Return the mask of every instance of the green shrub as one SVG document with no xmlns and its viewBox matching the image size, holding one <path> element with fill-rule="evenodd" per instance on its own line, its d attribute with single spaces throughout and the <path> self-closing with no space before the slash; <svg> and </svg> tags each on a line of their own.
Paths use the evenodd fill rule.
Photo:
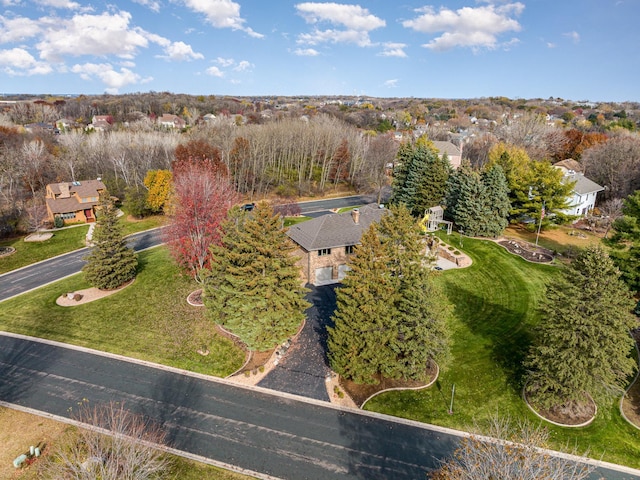
<svg viewBox="0 0 640 480">
<path fill-rule="evenodd" d="M 54 227 L 57 228 L 62 228 L 64 225 L 64 220 L 59 216 L 55 216 L 54 219 Z"/>
</svg>

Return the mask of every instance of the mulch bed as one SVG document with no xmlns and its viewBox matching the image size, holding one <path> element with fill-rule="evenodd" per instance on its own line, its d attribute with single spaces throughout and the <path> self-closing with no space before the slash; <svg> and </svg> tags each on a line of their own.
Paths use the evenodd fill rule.
<svg viewBox="0 0 640 480">
<path fill-rule="evenodd" d="M 538 414 L 546 419 L 559 424 L 569 426 L 575 426 L 584 424 L 593 419 L 597 412 L 597 408 L 595 403 L 591 397 L 585 394 L 583 402 L 569 402 L 563 405 L 553 407 L 547 410 L 541 408 L 527 398 L 525 390 L 525 399 L 529 404 Z"/>
<path fill-rule="evenodd" d="M 340 377 L 339 381 L 340 385 L 348 394 L 359 408 L 372 395 L 386 389 L 397 388 L 417 388 L 425 386 L 429 384 L 437 373 L 437 369 L 435 364 L 430 364 L 425 372 L 427 381 L 398 380 L 385 378 L 380 375 L 375 376 L 379 384 L 357 384 L 349 380 Z"/>
<path fill-rule="evenodd" d="M 260 367 L 260 366 L 264 366 L 271 357 L 273 353 L 274 349 L 269 350 L 261 352 L 252 352 L 252 355 L 249 361 L 242 371 L 252 371 Z"/>
<path fill-rule="evenodd" d="M 548 263 L 552 261 L 554 257 L 552 251 L 523 242 L 519 242 L 514 240 L 502 240 L 497 242 L 500 245 L 507 249 L 511 253 L 519 256 L 528 261 L 538 263 Z"/>
</svg>

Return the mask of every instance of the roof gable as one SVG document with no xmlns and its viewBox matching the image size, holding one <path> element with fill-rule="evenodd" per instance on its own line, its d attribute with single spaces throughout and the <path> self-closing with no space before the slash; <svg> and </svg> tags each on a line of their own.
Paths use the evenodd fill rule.
<svg viewBox="0 0 640 480">
<path fill-rule="evenodd" d="M 311 251 L 359 244 L 363 233 L 373 222 L 379 222 L 382 216 L 389 211 L 377 204 L 370 204 L 358 209 L 358 223 L 354 222 L 353 211 L 346 212 L 339 214 L 335 213 L 322 216 L 290 227 L 287 232 L 288 236 L 296 243 L 306 250 Z"/>
</svg>

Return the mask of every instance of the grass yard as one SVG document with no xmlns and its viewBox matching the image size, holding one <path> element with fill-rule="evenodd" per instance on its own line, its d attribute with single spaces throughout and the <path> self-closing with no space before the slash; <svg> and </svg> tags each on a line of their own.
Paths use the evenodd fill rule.
<svg viewBox="0 0 640 480">
<path fill-rule="evenodd" d="M 540 246 L 556 252 L 564 253 L 568 250 L 578 248 L 583 248 L 601 242 L 602 236 L 587 231 L 574 228 L 570 225 L 564 225 L 541 231 L 538 242 Z M 523 225 L 510 225 L 504 233 L 504 237 L 513 239 L 526 241 L 535 244 L 536 238 L 536 232 L 527 230 Z"/>
<path fill-rule="evenodd" d="M 0 241 L 0 246 L 8 246 L 16 248 L 16 252 L 8 256 L 0 257 L 0 274 L 68 252 L 85 247 L 85 239 L 89 226 L 85 225 L 81 226 L 53 231 L 53 235 L 50 239 L 40 242 L 28 242 L 24 241 L 24 237 L 13 238 L 9 240 Z"/>
<path fill-rule="evenodd" d="M 0 274 L 75 250 L 86 247 L 85 240 L 89 225 L 85 224 L 76 227 L 54 230 L 51 238 L 45 241 L 25 242 L 23 237 L 18 237 L 7 240 L 0 241 L 0 246 L 10 246 L 15 248 L 16 252 L 11 255 L 0 258 Z M 161 216 L 152 216 L 139 220 L 129 217 L 121 219 L 123 235 L 128 235 L 164 225 L 165 217 Z"/>
<path fill-rule="evenodd" d="M 39 467 L 46 456 L 55 450 L 66 434 L 72 432 L 76 427 L 42 417 L 7 408 L 0 407 L 0 443 L 3 447 L 0 451 L 0 478 L 5 479 L 34 480 L 40 478 Z M 190 460 L 180 457 L 172 456 L 173 466 L 171 478 L 183 480 L 200 480 L 205 479 L 228 480 L 243 480 L 249 477 Z M 21 454 L 28 452 L 31 445 L 40 447 L 43 453 L 42 457 L 29 467 L 16 470 L 12 464 L 13 460 Z"/>
<path fill-rule="evenodd" d="M 449 298 L 455 306 L 455 315 L 451 325 L 453 334 L 452 362 L 441 374 L 435 386 L 423 391 L 389 392 L 376 397 L 366 404 L 366 409 L 463 430 L 473 430 L 476 423 L 481 427 L 493 415 L 537 421 L 521 398 L 524 374 L 521 363 L 532 339 L 531 328 L 538 320 L 537 304 L 544 293 L 544 285 L 559 272 L 558 267 L 528 263 L 491 241 L 465 238 L 463 250 L 471 256 L 474 264 L 469 268 L 442 272 L 439 278 Z M 554 449 L 577 446 L 581 452 L 589 451 L 589 456 L 633 467 L 640 468 L 640 431 L 628 424 L 620 415 L 615 402 L 599 406 L 598 416 L 592 425 L 581 429 L 558 428 L 548 424 Z M 455 388 L 453 415 L 448 414 L 453 384 Z"/>
<path fill-rule="evenodd" d="M 3 302 L 0 311 L 0 330 L 7 331 L 60 341 L 217 376 L 226 376 L 241 367 L 245 354 L 230 341 L 216 334 L 211 321 L 205 318 L 205 309 L 187 305 L 186 296 L 198 286 L 179 272 L 166 249 L 157 248 L 139 253 L 139 273 L 134 283 L 116 294 L 85 304 L 72 307 L 60 307 L 54 302 L 61 294 L 89 287 L 80 274 Z M 203 357 L 195 351 L 205 345 L 211 353 Z"/>
</svg>

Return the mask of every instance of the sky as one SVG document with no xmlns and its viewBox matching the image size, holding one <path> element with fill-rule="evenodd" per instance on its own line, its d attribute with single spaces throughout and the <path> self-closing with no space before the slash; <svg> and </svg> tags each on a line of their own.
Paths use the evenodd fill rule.
<svg viewBox="0 0 640 480">
<path fill-rule="evenodd" d="M 263 96 L 342 95 L 460 99 L 499 96 L 514 98 L 559 98 L 576 101 L 640 101 L 640 0 L 442 0 L 438 3 L 412 0 L 364 0 L 352 2 L 304 2 L 285 0 L 118 0 L 92 3 L 80 0 L 0 0 L 0 94 L 112 94 L 157 91 L 201 95 Z"/>
</svg>

